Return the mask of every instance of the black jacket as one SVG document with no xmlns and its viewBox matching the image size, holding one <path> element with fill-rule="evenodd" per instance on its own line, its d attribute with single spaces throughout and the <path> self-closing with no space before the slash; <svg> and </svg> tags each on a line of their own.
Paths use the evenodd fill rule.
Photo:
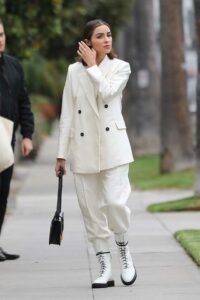
<svg viewBox="0 0 200 300">
<path fill-rule="evenodd" d="M 9 105 L 10 114 L 7 116 L 5 116 L 14 121 L 14 133 L 20 124 L 20 131 L 24 139 L 25 138 L 31 138 L 34 130 L 34 121 L 33 114 L 31 110 L 30 100 L 28 94 L 25 84 L 24 79 L 24 73 L 21 65 L 17 59 L 13 57 L 3 54 L 0 58 L 0 70 L 2 73 L 8 88 L 8 93 L 5 95 L 9 94 L 9 101 L 4 99 L 3 98 L 3 93 L 1 90 L 1 98 L 2 96 L 1 102 L 4 101 L 4 106 Z M 4 111 L 0 110 L 0 115 L 4 116 L 4 112 Z"/>
</svg>

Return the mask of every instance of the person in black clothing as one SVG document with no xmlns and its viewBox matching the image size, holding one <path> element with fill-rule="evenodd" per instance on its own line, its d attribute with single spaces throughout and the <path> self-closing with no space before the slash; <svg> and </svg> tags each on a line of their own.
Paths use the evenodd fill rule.
<svg viewBox="0 0 200 300">
<path fill-rule="evenodd" d="M 29 155 L 33 148 L 32 143 L 32 136 L 34 129 L 34 119 L 31 110 L 30 102 L 27 91 L 25 86 L 22 66 L 16 58 L 4 54 L 6 39 L 3 23 L 0 19 L 0 116 L 4 117 L 13 121 L 14 123 L 14 128 L 12 142 L 12 146 L 14 150 L 15 138 L 15 133 L 19 124 L 21 128 L 22 140 L 21 147 L 22 155 L 25 156 Z M 0 235 L 2 228 L 6 211 L 8 197 L 13 170 L 13 165 L 0 173 Z M 19 258 L 19 255 L 14 254 L 10 254 L 6 252 L 0 247 L 0 261 L 11 260 Z M 0 141 L 1 143 L 1 136 Z"/>
</svg>

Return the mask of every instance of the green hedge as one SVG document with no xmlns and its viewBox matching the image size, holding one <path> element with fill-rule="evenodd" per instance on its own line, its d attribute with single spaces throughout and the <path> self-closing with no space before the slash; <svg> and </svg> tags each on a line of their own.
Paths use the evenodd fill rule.
<svg viewBox="0 0 200 300">
<path fill-rule="evenodd" d="M 49 102 L 58 103 L 60 102 L 65 81 L 68 65 L 67 61 L 63 59 L 53 60 L 47 60 L 36 52 L 29 60 L 25 60 L 23 63 L 28 88 L 31 94 L 36 94 L 43 95 L 47 97 Z"/>
</svg>

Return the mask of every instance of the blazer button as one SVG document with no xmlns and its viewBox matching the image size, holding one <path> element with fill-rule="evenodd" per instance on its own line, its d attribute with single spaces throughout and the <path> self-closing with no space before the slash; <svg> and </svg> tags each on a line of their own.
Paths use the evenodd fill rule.
<svg viewBox="0 0 200 300">
<path fill-rule="evenodd" d="M 108 104 L 105 104 L 104 107 L 107 108 L 108 108 Z"/>
<path fill-rule="evenodd" d="M 81 114 L 81 110 L 78 110 L 78 113 Z"/>
<path fill-rule="evenodd" d="M 109 131 L 110 130 L 109 127 L 106 127 L 106 131 Z"/>
<path fill-rule="evenodd" d="M 82 132 L 81 131 L 80 136 L 84 136 L 84 133 Z"/>
</svg>

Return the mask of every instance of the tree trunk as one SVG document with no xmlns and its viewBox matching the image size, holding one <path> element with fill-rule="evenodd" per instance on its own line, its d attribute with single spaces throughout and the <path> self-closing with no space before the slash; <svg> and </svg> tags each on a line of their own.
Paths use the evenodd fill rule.
<svg viewBox="0 0 200 300">
<path fill-rule="evenodd" d="M 156 52 L 156 37 L 153 25 L 153 11 L 152 0 L 137 0 L 135 2 L 133 14 L 132 18 L 124 33 L 124 53 L 123 57 L 130 62 L 132 71 L 127 87 L 125 95 L 125 102 L 123 107 L 123 111 L 126 120 L 130 141 L 133 147 L 134 154 L 139 155 L 143 154 L 160 153 L 159 117 L 160 110 L 159 105 L 159 78 L 155 60 Z"/>
<path fill-rule="evenodd" d="M 192 135 L 191 132 L 186 92 L 186 83 L 185 74 L 183 69 L 184 57 L 184 53 L 182 19 L 182 0 L 176 0 L 171 1 L 167 0 L 160 0 L 160 9 L 161 29 L 160 36 L 161 42 L 162 64 L 161 94 L 161 158 L 160 169 L 161 173 L 169 173 L 178 170 L 182 170 L 191 166 L 193 162 Z"/>
<path fill-rule="evenodd" d="M 197 96 L 196 98 L 197 102 L 196 121 L 197 119 L 196 126 L 196 176 L 195 189 L 195 193 L 196 195 L 200 195 L 200 0 L 194 0 L 195 15 L 196 31 L 196 35 L 198 59 L 198 68 L 197 87 Z"/>
</svg>

